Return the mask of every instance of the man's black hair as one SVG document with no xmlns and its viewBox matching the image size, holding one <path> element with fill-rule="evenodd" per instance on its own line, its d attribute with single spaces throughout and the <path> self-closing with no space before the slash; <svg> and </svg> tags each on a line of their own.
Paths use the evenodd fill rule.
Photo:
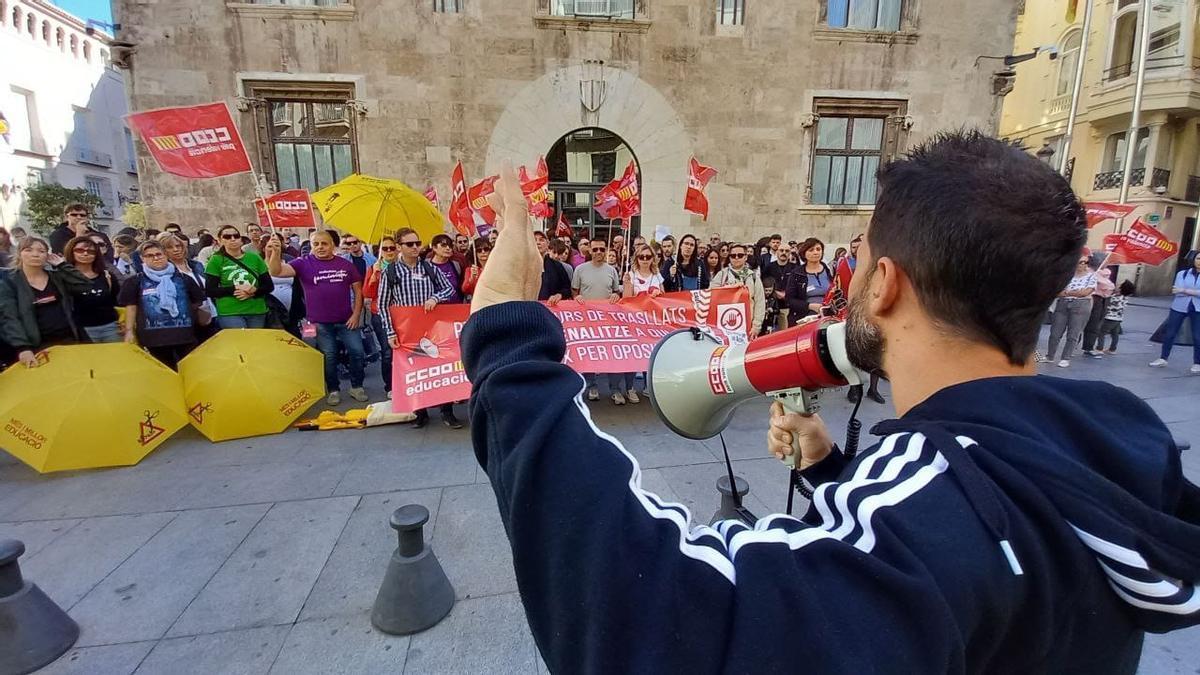
<svg viewBox="0 0 1200 675">
<path fill-rule="evenodd" d="M 1015 365 L 1024 364 L 1033 352 L 1047 308 L 1071 278 L 1086 238 L 1086 214 L 1067 181 L 1050 167 L 1015 146 L 974 131 L 942 132 L 878 171 L 879 195 L 868 235 L 872 258 L 890 257 L 907 274 L 924 309 L 943 329 L 996 346 Z"/>
</svg>

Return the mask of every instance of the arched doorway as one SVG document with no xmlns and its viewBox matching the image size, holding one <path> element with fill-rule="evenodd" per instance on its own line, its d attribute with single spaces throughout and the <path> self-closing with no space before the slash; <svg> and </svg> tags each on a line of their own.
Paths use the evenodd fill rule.
<svg viewBox="0 0 1200 675">
<path fill-rule="evenodd" d="M 554 223 L 558 223 L 560 213 L 571 227 L 576 238 L 582 235 L 610 240 L 613 235 L 620 233 L 620 221 L 608 221 L 593 208 L 596 192 L 623 173 L 630 161 L 638 164 L 632 150 L 624 140 L 614 133 L 602 128 L 590 127 L 575 130 L 563 136 L 554 143 L 547 155 L 552 203 L 555 209 Z M 628 240 L 640 232 L 641 216 L 634 216 Z M 638 176 L 639 192 L 642 184 L 639 166 Z"/>
</svg>

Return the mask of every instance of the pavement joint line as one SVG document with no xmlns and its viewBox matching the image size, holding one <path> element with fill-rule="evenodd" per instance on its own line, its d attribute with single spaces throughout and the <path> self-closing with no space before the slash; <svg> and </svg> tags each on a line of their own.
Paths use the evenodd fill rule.
<svg viewBox="0 0 1200 675">
<path fill-rule="evenodd" d="M 168 526 L 178 518 L 179 514 L 175 513 L 165 523 L 140 545 L 136 547 L 106 574 L 96 582 L 74 602 L 66 609 L 68 612 L 76 606 L 119 568 L 123 565 L 144 546 L 157 536 Z"/>
<path fill-rule="evenodd" d="M 350 511 L 346 520 L 334 541 L 320 570 L 314 578 L 313 583 L 306 595 L 304 600 L 297 612 L 294 622 L 299 620 L 308 604 L 313 592 L 321 577 L 321 575 L 327 567 L 334 551 L 345 533 L 351 520 L 353 519 L 355 512 L 363 502 L 363 496 L 359 495 L 354 506 Z M 273 660 L 271 666 L 273 667 L 275 660 Z M 278 653 L 275 658 L 277 661 Z M 346 497 L 342 497 L 338 499 L 343 499 Z"/>
<path fill-rule="evenodd" d="M 122 512 L 85 515 L 70 515 L 51 518 L 37 518 L 26 520 L 13 520 L 0 522 L 0 525 L 59 521 L 77 519 L 85 520 L 99 518 L 146 515 L 161 513 L 179 513 L 220 508 L 228 508 L 244 506 L 283 504 L 328 499 L 351 497 L 355 496 L 360 497 L 387 494 L 398 492 L 409 492 L 475 485 L 474 480 L 465 482 L 398 489 L 394 488 L 381 490 L 373 490 L 343 495 L 318 496 L 270 501 L 244 502 L 210 505 L 192 508 L 163 509 L 155 511 Z"/>
<path fill-rule="evenodd" d="M 253 531 L 258 527 L 269 512 L 275 507 L 272 503 L 262 514 L 251 527 L 247 529 L 246 533 L 238 543 L 230 549 L 230 553 L 226 557 L 214 570 L 210 576 L 181 610 L 175 619 L 171 621 L 158 638 L 158 642 L 162 641 L 170 632 L 194 602 L 203 592 L 237 550 L 243 545 Z M 229 631 L 216 631 L 220 633 Z M 231 508 L 229 507 L 216 507 L 220 508 Z M 142 664 L 139 662 L 139 669 Z"/>
</svg>

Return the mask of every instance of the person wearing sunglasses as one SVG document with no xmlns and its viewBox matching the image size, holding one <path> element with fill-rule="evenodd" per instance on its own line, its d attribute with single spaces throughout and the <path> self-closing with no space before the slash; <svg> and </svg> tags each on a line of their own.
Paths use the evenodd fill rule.
<svg viewBox="0 0 1200 675">
<path fill-rule="evenodd" d="M 74 299 L 77 295 L 91 291 L 92 282 L 61 257 L 50 252 L 48 241 L 36 236 L 27 236 L 18 244 L 16 260 L 7 277 L 0 278 L 0 339 L 17 352 L 18 360 L 29 368 L 37 365 L 36 352 L 53 345 L 78 343 L 86 340 L 86 335 L 76 323 L 73 309 Z"/>
<path fill-rule="evenodd" d="M 295 277 L 303 290 L 308 321 L 316 326 L 318 348 L 324 358 L 324 374 L 327 391 L 326 404 L 333 407 L 341 403 L 338 361 L 340 349 L 344 349 L 349 357 L 350 397 L 359 402 L 366 402 L 369 398 L 364 389 L 365 353 L 361 328 L 364 307 L 363 280 L 354 264 L 336 254 L 337 247 L 330 231 L 319 230 L 310 235 L 311 253 L 288 262 L 282 261 L 282 241 L 275 237 L 266 242 L 267 264 L 270 274 L 277 277 Z"/>
<path fill-rule="evenodd" d="M 205 294 L 191 276 L 182 272 L 171 262 L 163 245 L 156 239 L 142 243 L 138 250 L 144 266 L 139 274 L 123 282 L 118 297 L 118 303 L 125 308 L 125 341 L 139 345 L 164 364 L 176 370 L 179 362 L 198 345 L 198 313 L 205 299 Z"/>
<path fill-rule="evenodd" d="M 492 250 L 491 244 L 484 238 L 480 237 L 475 240 L 473 252 L 469 251 L 468 259 L 469 263 L 467 270 L 464 275 L 462 290 L 464 296 L 468 302 L 473 295 L 477 284 Z"/>
<path fill-rule="evenodd" d="M 728 245 L 728 266 L 716 273 L 710 282 L 710 288 L 716 288 L 744 286 L 749 291 L 752 310 L 748 330 L 749 338 L 757 337 L 756 327 L 761 326 L 766 315 L 765 292 L 762 282 L 757 272 L 748 265 L 748 251 L 745 245 L 737 243 Z M 722 244 L 722 249 L 727 245 Z"/>
<path fill-rule="evenodd" d="M 573 298 L 581 303 L 607 301 L 615 304 L 621 299 L 622 287 L 619 274 L 614 266 L 607 261 L 610 252 L 602 239 L 593 239 L 590 245 L 591 260 L 575 268 L 572 284 Z M 615 405 L 625 405 L 625 374 L 606 374 L 611 398 Z M 597 373 L 583 373 L 587 388 L 587 397 L 589 401 L 599 401 L 600 395 L 597 384 Z"/>
<path fill-rule="evenodd" d="M 116 307 L 120 282 L 105 261 L 97 244 L 90 236 L 77 236 L 69 241 L 65 248 L 65 260 L 91 281 L 91 287 L 88 291 L 74 294 L 73 312 L 76 324 L 82 329 L 91 343 L 105 343 L 120 342 L 122 338 Z"/>
<path fill-rule="evenodd" d="M 205 288 L 207 295 L 214 300 L 217 312 L 217 323 L 222 329 L 237 328 L 265 328 L 269 310 L 265 298 L 273 290 L 273 282 L 266 262 L 251 248 L 245 248 L 240 230 L 235 225 L 224 225 L 217 231 L 218 249 L 213 254 L 206 265 L 205 272 L 206 281 Z"/>
<path fill-rule="evenodd" d="M 400 348 L 400 342 L 388 309 L 393 306 L 410 307 L 423 307 L 426 312 L 432 311 L 437 305 L 450 300 L 453 296 L 455 289 L 439 268 L 420 256 L 421 240 L 420 235 L 410 228 L 402 228 L 394 235 L 400 247 L 398 261 L 387 268 L 379 283 L 379 308 L 387 343 L 394 350 Z M 458 430 L 463 426 L 454 414 L 452 402 L 439 406 L 443 425 Z M 429 409 L 414 410 L 416 417 L 412 427 L 419 429 L 425 427 L 429 420 Z"/>
<path fill-rule="evenodd" d="M 379 257 L 368 269 L 363 284 L 364 305 L 369 317 L 367 328 L 372 334 L 380 349 L 382 383 L 387 398 L 392 399 L 392 381 L 393 351 L 389 344 L 380 313 L 381 307 L 378 301 L 379 284 L 384 273 L 400 259 L 399 246 L 394 236 L 386 235 L 381 239 L 379 247 Z"/>
<path fill-rule="evenodd" d="M 87 205 L 80 203 L 67 204 L 63 211 L 64 220 L 50 233 L 49 242 L 53 253 L 63 255 L 68 241 L 75 237 L 94 234 L 103 238 L 111 251 L 111 244 L 107 235 L 92 228 L 90 218 L 91 210 Z"/>
<path fill-rule="evenodd" d="M 1063 290 L 1058 295 L 1054 308 L 1047 353 L 1043 361 L 1054 362 L 1058 347 L 1065 334 L 1066 338 L 1057 366 L 1063 368 L 1069 367 L 1074 351 L 1079 344 L 1084 329 L 1090 315 L 1093 301 L 1092 296 L 1098 284 L 1095 272 L 1090 268 L 1088 255 L 1083 254 L 1077 262 L 1074 275 Z"/>
</svg>

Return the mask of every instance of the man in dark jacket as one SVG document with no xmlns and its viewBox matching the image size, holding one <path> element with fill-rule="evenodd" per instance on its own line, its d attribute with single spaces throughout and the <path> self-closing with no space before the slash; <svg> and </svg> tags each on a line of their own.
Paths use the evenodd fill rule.
<svg viewBox="0 0 1200 675">
<path fill-rule="evenodd" d="M 62 255 L 64 247 L 75 236 L 96 235 L 102 238 L 107 246 L 106 253 L 109 263 L 113 262 L 113 248 L 109 236 L 90 227 L 90 209 L 87 205 L 79 203 L 68 204 L 64 209 L 64 221 L 51 232 L 49 239 L 52 253 Z"/>
<path fill-rule="evenodd" d="M 883 440 L 849 459 L 836 449 L 819 418 L 773 413 L 767 448 L 780 458 L 798 441 L 802 474 L 816 489 L 806 516 L 768 515 L 751 528 L 730 520 L 713 528 L 689 524 L 689 511 L 642 489 L 640 467 L 618 440 L 598 429 L 581 397 L 584 381 L 565 364 L 562 326 L 535 298 L 538 262 L 518 181 L 507 164 L 500 185 L 506 226 L 479 285 L 462 338 L 464 365 L 474 387 L 471 408 L 474 450 L 494 485 L 531 631 L 551 672 L 661 672 L 1134 673 L 1145 633 L 1200 624 L 1200 490 L 1182 477 L 1179 450 L 1155 413 L 1134 395 L 1118 387 L 1037 376 L 1032 356 L 1044 310 L 1070 277 L 1087 234 L 1084 210 L 1062 177 L 1021 150 L 971 131 L 938 136 L 880 171 L 878 199 L 850 289 L 846 349 L 859 369 L 882 369 L 892 380 L 897 419 L 874 427 Z"/>
<path fill-rule="evenodd" d="M 543 269 L 540 286 L 537 299 L 555 304 L 562 299 L 570 299 L 572 295 L 572 280 L 571 276 L 560 262 L 550 255 L 550 243 L 547 237 L 541 232 L 535 232 L 535 239 L 538 252 L 542 257 Z"/>
</svg>

